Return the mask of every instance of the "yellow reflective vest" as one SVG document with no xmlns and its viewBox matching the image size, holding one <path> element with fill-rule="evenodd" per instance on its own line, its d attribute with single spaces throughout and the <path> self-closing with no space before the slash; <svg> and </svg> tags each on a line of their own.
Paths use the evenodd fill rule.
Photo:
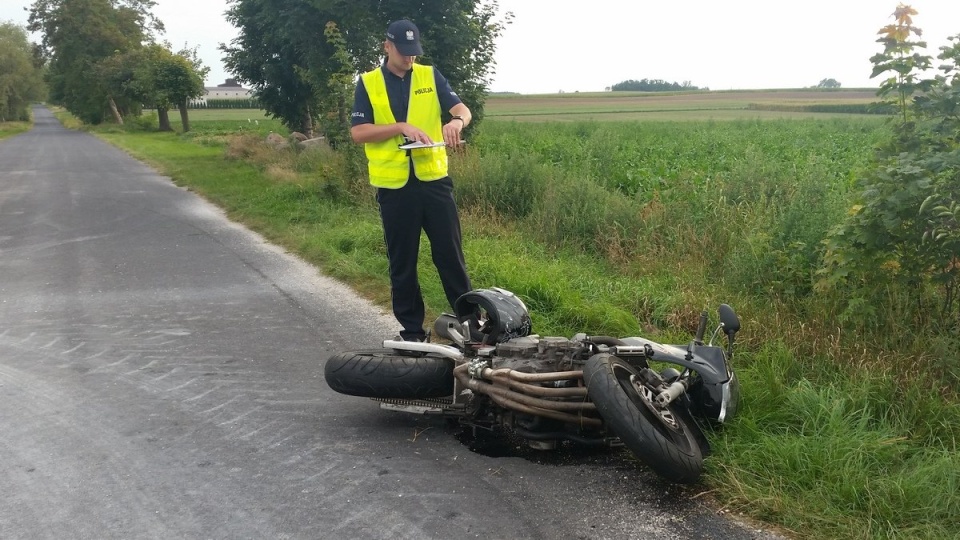
<svg viewBox="0 0 960 540">
<path fill-rule="evenodd" d="M 447 177 L 448 165 L 445 147 L 427 148 L 410 150 L 410 158 L 406 151 L 398 148 L 403 142 L 403 135 L 398 135 L 382 142 L 365 143 L 365 152 L 367 157 L 370 182 L 373 186 L 394 189 L 402 188 L 409 179 L 409 160 L 412 158 L 415 175 L 420 181 L 431 181 Z M 437 93 L 433 66 L 413 64 L 407 122 L 425 131 L 434 142 L 443 141 L 440 103 Z M 389 101 L 383 71 L 379 67 L 361 76 L 372 106 L 375 125 L 396 123 Z"/>
</svg>

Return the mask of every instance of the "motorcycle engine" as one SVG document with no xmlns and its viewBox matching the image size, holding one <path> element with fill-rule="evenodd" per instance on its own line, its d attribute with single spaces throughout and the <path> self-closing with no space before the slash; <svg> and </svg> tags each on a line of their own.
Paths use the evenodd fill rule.
<svg viewBox="0 0 960 540">
<path fill-rule="evenodd" d="M 497 345 L 492 361 L 493 368 L 506 368 L 529 373 L 534 373 L 546 371 L 560 371 L 572 369 L 575 353 L 581 349 L 580 344 L 563 337 L 551 337 L 527 336 L 513 339 Z"/>
</svg>

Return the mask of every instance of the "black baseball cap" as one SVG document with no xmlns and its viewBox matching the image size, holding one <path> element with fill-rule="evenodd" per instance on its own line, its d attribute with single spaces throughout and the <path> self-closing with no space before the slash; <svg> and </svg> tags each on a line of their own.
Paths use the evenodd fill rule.
<svg viewBox="0 0 960 540">
<path fill-rule="evenodd" d="M 424 53 L 420 44 L 420 34 L 418 28 L 410 20 L 398 20 L 393 22 L 388 26 L 386 34 L 387 39 L 392 42 L 400 53 L 405 56 L 419 56 Z"/>
</svg>

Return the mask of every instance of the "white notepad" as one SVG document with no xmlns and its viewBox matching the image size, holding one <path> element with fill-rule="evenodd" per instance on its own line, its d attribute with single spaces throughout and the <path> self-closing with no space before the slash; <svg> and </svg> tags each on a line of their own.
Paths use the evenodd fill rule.
<svg viewBox="0 0 960 540">
<path fill-rule="evenodd" d="M 446 145 L 444 142 L 436 142 L 429 144 L 427 144 L 417 141 L 413 142 L 399 145 L 399 149 L 407 150 L 408 149 L 416 149 L 427 148 L 442 147 Z"/>
</svg>

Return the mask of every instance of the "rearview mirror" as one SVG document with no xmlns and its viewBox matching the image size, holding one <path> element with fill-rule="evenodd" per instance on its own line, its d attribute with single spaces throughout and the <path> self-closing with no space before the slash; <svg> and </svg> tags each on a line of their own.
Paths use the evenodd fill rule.
<svg viewBox="0 0 960 540">
<path fill-rule="evenodd" d="M 721 304 L 718 309 L 719 316 L 720 320 L 723 325 L 724 332 L 729 336 L 735 334 L 740 328 L 740 321 L 733 308 L 726 304 Z"/>
</svg>

